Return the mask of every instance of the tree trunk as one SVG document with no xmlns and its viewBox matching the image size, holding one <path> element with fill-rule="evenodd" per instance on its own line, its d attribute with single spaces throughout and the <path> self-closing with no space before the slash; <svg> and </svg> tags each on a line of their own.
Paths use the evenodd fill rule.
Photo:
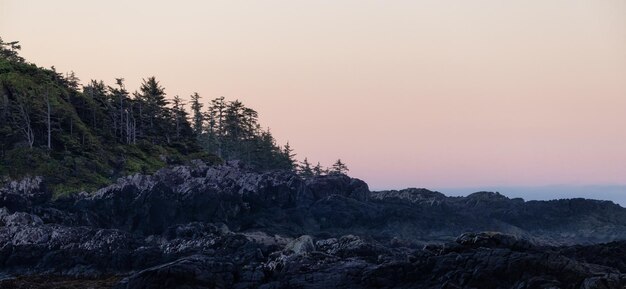
<svg viewBox="0 0 626 289">
<path fill-rule="evenodd" d="M 22 133 L 30 148 L 32 148 L 34 144 L 34 133 L 32 129 L 30 116 L 29 113 L 30 112 L 28 108 L 25 104 L 21 103 L 16 103 L 16 107 L 19 118 L 14 120 L 14 122 L 18 128 Z"/>
<path fill-rule="evenodd" d="M 50 151 L 51 149 L 51 108 L 49 96 L 49 91 L 47 87 L 46 89 L 46 96 L 45 96 L 47 108 L 47 117 L 46 121 L 47 125 L 47 146 Z"/>
</svg>

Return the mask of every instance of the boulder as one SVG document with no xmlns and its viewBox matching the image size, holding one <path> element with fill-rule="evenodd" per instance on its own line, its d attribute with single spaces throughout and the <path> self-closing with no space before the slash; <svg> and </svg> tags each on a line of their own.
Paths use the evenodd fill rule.
<svg viewBox="0 0 626 289">
<path fill-rule="evenodd" d="M 303 235 L 287 244 L 283 251 L 289 254 L 303 255 L 311 252 L 315 251 L 315 246 L 312 237 L 308 235 Z"/>
</svg>

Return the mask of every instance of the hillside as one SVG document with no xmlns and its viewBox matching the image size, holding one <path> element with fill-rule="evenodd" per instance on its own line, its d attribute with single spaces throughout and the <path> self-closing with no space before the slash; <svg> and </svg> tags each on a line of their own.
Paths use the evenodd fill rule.
<svg viewBox="0 0 626 289">
<path fill-rule="evenodd" d="M 138 91 L 131 93 L 125 88 L 123 79 L 119 77 L 111 87 L 102 81 L 92 80 L 83 85 L 73 73 L 62 74 L 53 69 L 42 68 L 27 62 L 17 53 L 20 48 L 17 42 L 6 43 L 0 40 L 0 183 L 28 176 L 43 176 L 55 195 L 94 190 L 113 181 L 119 177 L 138 172 L 149 173 L 167 165 L 182 164 L 192 159 L 200 159 L 217 164 L 224 160 L 241 159 L 260 170 L 277 169 L 295 169 L 292 148 L 278 146 L 269 132 L 261 129 L 257 112 L 238 101 L 228 101 L 221 97 L 203 103 L 198 93 L 191 96 L 192 101 L 187 103 L 178 96 L 168 96 L 164 87 L 153 77 L 146 78 Z M 191 113 L 186 110 L 187 104 L 191 109 Z"/>
</svg>

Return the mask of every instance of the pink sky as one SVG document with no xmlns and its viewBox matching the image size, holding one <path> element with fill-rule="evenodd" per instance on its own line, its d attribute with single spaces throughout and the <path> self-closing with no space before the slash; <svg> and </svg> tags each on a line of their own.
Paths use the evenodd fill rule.
<svg viewBox="0 0 626 289">
<path fill-rule="evenodd" d="M 0 35 L 6 40 L 19 40 L 23 46 L 22 55 L 41 66 L 55 65 L 59 71 L 75 71 L 82 80 L 101 79 L 110 84 L 118 77 L 126 77 L 128 88 L 135 89 L 143 77 L 156 75 L 170 96 L 187 96 L 196 91 L 206 100 L 223 95 L 231 99 L 237 98 L 260 112 L 262 124 L 270 127 L 281 144 L 288 140 L 300 157 L 330 165 L 338 156 L 347 163 L 353 176 L 366 180 L 372 188 L 431 187 L 529 186 L 556 184 L 626 184 L 626 0 L 575 1 L 571 0 L 482 0 L 372 1 L 368 0 L 160 1 L 52 1 L 0 0 Z"/>
</svg>

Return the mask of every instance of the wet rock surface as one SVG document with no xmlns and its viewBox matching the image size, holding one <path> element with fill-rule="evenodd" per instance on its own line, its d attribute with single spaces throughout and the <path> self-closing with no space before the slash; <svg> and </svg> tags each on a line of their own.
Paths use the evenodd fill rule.
<svg viewBox="0 0 626 289">
<path fill-rule="evenodd" d="M 450 197 L 424 189 L 370 192 L 365 182 L 342 175 L 334 175 L 303 179 L 289 172 L 256 173 L 236 164 L 211 167 L 196 161 L 192 165 L 163 169 L 151 176 L 139 175 L 128 176 L 96 192 L 52 200 L 41 178 L 32 178 L 0 187 L 0 288 L 373 288 L 626 288 L 626 241 L 626 217 L 626 209 L 609 202 L 579 199 L 551 201 L 525 201 L 490 192 L 479 192 L 466 197 Z"/>
</svg>

